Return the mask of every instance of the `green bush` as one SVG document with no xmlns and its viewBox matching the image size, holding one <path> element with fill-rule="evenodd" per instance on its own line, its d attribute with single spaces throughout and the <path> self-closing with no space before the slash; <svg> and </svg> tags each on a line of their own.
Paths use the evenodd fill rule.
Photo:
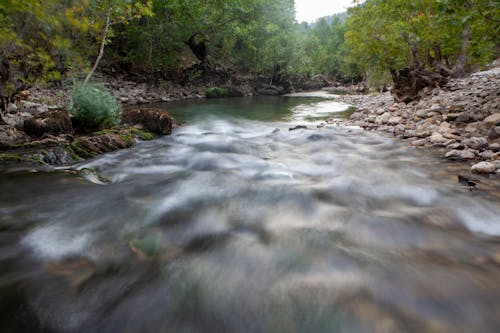
<svg viewBox="0 0 500 333">
<path fill-rule="evenodd" d="M 79 84 L 74 86 L 71 96 L 72 98 L 72 105 L 70 109 L 71 114 L 73 115 L 80 130 L 85 131 L 92 131 L 105 129 L 120 123 L 121 112 L 121 108 L 116 98 L 109 93 L 103 85 L 99 84 Z"/>
<path fill-rule="evenodd" d="M 208 98 L 214 98 L 229 97 L 229 93 L 228 89 L 223 88 L 219 87 L 214 87 L 216 88 L 207 88 L 207 90 L 205 92 L 205 96 Z"/>
</svg>

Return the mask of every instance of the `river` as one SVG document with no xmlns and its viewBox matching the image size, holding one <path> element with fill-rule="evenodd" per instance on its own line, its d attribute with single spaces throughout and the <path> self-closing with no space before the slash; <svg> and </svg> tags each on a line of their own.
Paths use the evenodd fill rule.
<svg viewBox="0 0 500 333">
<path fill-rule="evenodd" d="M 51 172 L 34 170 L 0 172 L 0 331 L 5 332 L 323 332 L 498 332 L 500 328 L 500 204 L 497 196 L 470 190 L 457 182 L 455 164 L 443 161 L 434 153 L 414 149 L 407 143 L 376 133 L 331 125 L 317 129 L 317 122 L 348 107 L 323 94 L 308 96 L 246 98 L 180 102 L 164 105 L 184 125 L 168 136 Z M 309 129 L 288 130 L 297 125 L 309 125 Z"/>
</svg>

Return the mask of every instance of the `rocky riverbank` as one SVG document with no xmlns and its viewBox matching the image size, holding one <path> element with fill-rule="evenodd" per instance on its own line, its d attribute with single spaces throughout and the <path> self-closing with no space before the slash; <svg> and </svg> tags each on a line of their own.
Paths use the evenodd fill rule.
<svg viewBox="0 0 500 333">
<path fill-rule="evenodd" d="M 151 140 L 159 135 L 169 135 L 172 129 L 180 125 L 168 113 L 163 110 L 147 109 L 128 109 L 122 113 L 122 124 L 111 128 L 91 133 L 81 133 L 77 131 L 67 110 L 63 109 L 46 111 L 21 120 L 18 124 L 0 124 L 0 164 L 9 168 L 20 168 L 70 164 L 97 155 L 131 147 L 137 141 Z M 13 118 L 4 117 L 9 121 L 13 121 Z"/>
<path fill-rule="evenodd" d="M 437 149 L 445 159 L 460 161 L 470 164 L 471 172 L 479 174 L 488 174 L 492 177 L 497 177 L 500 173 L 500 68 L 495 68 L 490 70 L 473 74 L 467 78 L 450 80 L 447 84 L 442 87 L 436 88 L 427 96 L 419 101 L 407 104 L 401 103 L 395 103 L 389 92 L 376 95 L 345 95 L 339 96 L 339 100 L 359 108 L 342 124 L 350 126 L 358 126 L 368 130 L 385 132 L 409 141 L 411 145 L 417 148 L 428 148 Z"/>
<path fill-rule="evenodd" d="M 44 164 L 53 165 L 67 164 L 99 154 L 129 147 L 136 140 L 151 138 L 155 135 L 167 135 L 172 127 L 178 125 L 174 120 L 165 122 L 161 113 L 150 109 L 148 114 L 136 113 L 132 115 L 124 113 L 124 122 L 130 125 L 116 127 L 107 131 L 86 135 L 79 134 L 73 129 L 71 117 L 67 110 L 71 101 L 69 88 L 60 86 L 47 88 L 35 87 L 19 93 L 14 103 L 10 103 L 0 114 L 0 163 Z M 218 97 L 234 97 L 258 95 L 279 95 L 295 91 L 316 90 L 331 84 L 327 79 L 320 75 L 313 78 L 296 78 L 273 83 L 269 78 L 250 75 L 246 76 L 220 72 L 191 82 L 159 81 L 148 83 L 127 80 L 122 77 L 101 77 L 100 80 L 128 111 L 138 105 L 168 102 L 176 100 Z"/>
</svg>

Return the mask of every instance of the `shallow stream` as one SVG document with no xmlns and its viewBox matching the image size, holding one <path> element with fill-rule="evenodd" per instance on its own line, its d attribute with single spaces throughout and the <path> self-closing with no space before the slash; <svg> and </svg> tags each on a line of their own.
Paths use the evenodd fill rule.
<svg viewBox="0 0 500 333">
<path fill-rule="evenodd" d="M 0 172 L 0 331 L 5 332 L 397 332 L 500 332 L 500 202 L 494 194 L 471 192 L 457 182 L 454 167 L 432 153 L 413 149 L 406 142 L 358 129 L 332 126 L 316 129 L 317 121 L 348 108 L 323 94 L 314 97 L 300 96 L 232 99 L 179 102 L 164 106 L 184 124 L 169 137 L 138 143 L 135 147 L 99 157 L 74 166 L 78 172 L 66 169 L 53 172 Z M 288 130 L 292 126 L 307 124 L 310 129 Z"/>
</svg>

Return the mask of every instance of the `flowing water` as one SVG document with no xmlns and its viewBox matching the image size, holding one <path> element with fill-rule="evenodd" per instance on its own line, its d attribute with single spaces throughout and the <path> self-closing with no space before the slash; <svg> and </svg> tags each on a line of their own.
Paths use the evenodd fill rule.
<svg viewBox="0 0 500 333">
<path fill-rule="evenodd" d="M 185 124 L 170 136 L 137 144 L 134 148 L 108 154 L 57 172 L 7 171 L 0 173 L 0 332 L 408 332 L 500 332 L 500 206 L 498 197 L 488 192 L 471 191 L 456 182 L 455 165 L 392 138 L 354 128 L 334 127 L 288 130 L 298 124 L 312 124 L 334 112 L 346 110 L 346 106 L 320 95 L 310 98 L 297 96 L 181 102 L 165 106 Z"/>
</svg>

